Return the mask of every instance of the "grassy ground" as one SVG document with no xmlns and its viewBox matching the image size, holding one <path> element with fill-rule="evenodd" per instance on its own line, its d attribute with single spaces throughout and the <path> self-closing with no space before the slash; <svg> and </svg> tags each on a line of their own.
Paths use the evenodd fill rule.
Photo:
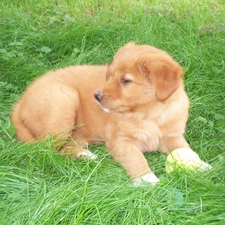
<svg viewBox="0 0 225 225">
<path fill-rule="evenodd" d="M 225 18 L 224 14 L 225 6 L 223 1 L 204 0 L 196 1 L 192 0 L 150 1 L 146 0 L 112 1 L 78 0 L 74 1 L 16 0 L 2 0 L 0 4 L 0 157 L 0 224 L 22 225 L 27 224 L 113 224 L 153 224 L 197 225 L 202 224 L 224 224 L 225 218 L 225 113 L 224 57 L 225 47 Z M 185 81 L 187 91 L 191 101 L 190 116 L 186 132 L 186 138 L 201 157 L 214 167 L 210 172 L 192 174 L 185 171 L 166 175 L 164 167 L 165 156 L 160 153 L 146 154 L 152 168 L 161 180 L 160 184 L 156 186 L 133 187 L 124 171 L 111 157 L 102 146 L 89 146 L 99 157 L 99 162 L 73 161 L 60 155 L 50 148 L 50 143 L 39 143 L 32 145 L 25 145 L 17 142 L 9 118 L 10 108 L 28 83 L 45 71 L 73 64 L 109 64 L 117 48 L 131 40 L 141 44 L 150 44 L 168 51 L 186 70 Z"/>
</svg>

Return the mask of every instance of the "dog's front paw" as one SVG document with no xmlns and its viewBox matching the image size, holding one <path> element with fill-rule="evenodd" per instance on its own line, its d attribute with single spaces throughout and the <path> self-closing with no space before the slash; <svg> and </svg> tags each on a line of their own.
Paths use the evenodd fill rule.
<svg viewBox="0 0 225 225">
<path fill-rule="evenodd" d="M 212 169 L 212 166 L 207 163 L 203 161 L 201 161 L 200 170 L 202 172 L 207 171 Z"/>
<path fill-rule="evenodd" d="M 146 174 L 134 179 L 133 182 L 134 186 L 139 186 L 145 183 L 152 183 L 150 184 L 154 185 L 160 181 L 153 172 L 150 172 Z"/>
</svg>

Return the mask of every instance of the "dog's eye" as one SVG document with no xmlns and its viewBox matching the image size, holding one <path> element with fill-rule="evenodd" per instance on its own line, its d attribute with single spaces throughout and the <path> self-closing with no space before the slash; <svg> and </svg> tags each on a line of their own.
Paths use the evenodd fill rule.
<svg viewBox="0 0 225 225">
<path fill-rule="evenodd" d="M 122 84 L 127 84 L 132 82 L 132 80 L 122 78 L 120 81 Z"/>
</svg>

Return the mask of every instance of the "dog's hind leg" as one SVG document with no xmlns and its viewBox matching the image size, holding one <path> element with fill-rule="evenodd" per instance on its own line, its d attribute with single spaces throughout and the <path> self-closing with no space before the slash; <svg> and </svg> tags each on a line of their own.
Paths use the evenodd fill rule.
<svg viewBox="0 0 225 225">
<path fill-rule="evenodd" d="M 52 116 L 49 120 L 46 129 L 47 134 L 53 135 L 56 137 L 56 141 L 54 144 L 55 147 L 59 149 L 60 152 L 70 155 L 75 158 L 83 158 L 96 159 L 96 156 L 87 149 L 87 142 L 84 138 L 80 137 L 75 137 L 74 139 L 73 133 L 76 132 L 77 128 L 82 127 L 82 125 L 76 124 L 77 117 L 77 113 L 79 109 L 80 101 L 79 94 L 75 91 L 70 90 L 65 87 L 58 100 L 57 99 L 57 103 L 52 105 Z"/>
<path fill-rule="evenodd" d="M 74 89 L 62 84 L 58 85 L 55 84 L 47 89 L 41 89 L 34 93 L 27 92 L 18 103 L 14 106 L 12 114 L 12 120 L 15 127 L 17 136 L 20 141 L 27 142 L 33 142 L 51 137 L 53 141 L 51 146 L 60 151 L 66 153 L 71 154 L 75 157 L 95 158 L 86 148 L 86 140 L 78 141 L 81 139 L 71 139 L 75 128 L 77 126 L 76 121 L 77 112 L 79 108 L 80 102 L 79 94 Z"/>
</svg>

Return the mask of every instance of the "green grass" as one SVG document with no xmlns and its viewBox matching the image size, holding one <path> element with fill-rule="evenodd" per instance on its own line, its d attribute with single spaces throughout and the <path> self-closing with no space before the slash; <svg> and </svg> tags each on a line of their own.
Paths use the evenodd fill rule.
<svg viewBox="0 0 225 225">
<path fill-rule="evenodd" d="M 223 1 L 204 0 L 196 1 L 192 0 L 150 1 L 146 0 L 128 1 L 117 0 L 113 1 L 78 0 L 74 1 L 62 0 L 58 1 L 32 0 L 2 0 L 0 4 L 0 147 L 0 224 L 22 225 L 27 224 L 91 224 L 124 224 L 181 225 L 224 224 L 225 218 L 225 107 L 224 63 L 225 41 L 225 18 L 224 14 L 225 6 Z M 99 162 L 81 161 L 73 161 L 52 150 L 49 143 L 40 143 L 29 145 L 18 143 L 14 135 L 14 130 L 10 123 L 9 114 L 12 105 L 22 92 L 27 84 L 46 71 L 74 64 L 106 64 L 110 62 L 116 50 L 129 41 L 135 41 L 140 44 L 149 44 L 168 51 L 184 68 L 186 73 L 185 78 L 186 89 L 191 101 L 190 116 L 186 131 L 186 137 L 192 147 L 202 158 L 214 167 L 210 172 L 192 174 L 185 171 L 166 175 L 164 165 L 165 157 L 162 153 L 146 154 L 151 167 L 161 180 L 160 184 L 154 187 L 149 186 L 137 187 L 132 186 L 126 174 L 119 164 L 114 162 L 103 146 L 89 146 L 99 157 Z"/>
</svg>

